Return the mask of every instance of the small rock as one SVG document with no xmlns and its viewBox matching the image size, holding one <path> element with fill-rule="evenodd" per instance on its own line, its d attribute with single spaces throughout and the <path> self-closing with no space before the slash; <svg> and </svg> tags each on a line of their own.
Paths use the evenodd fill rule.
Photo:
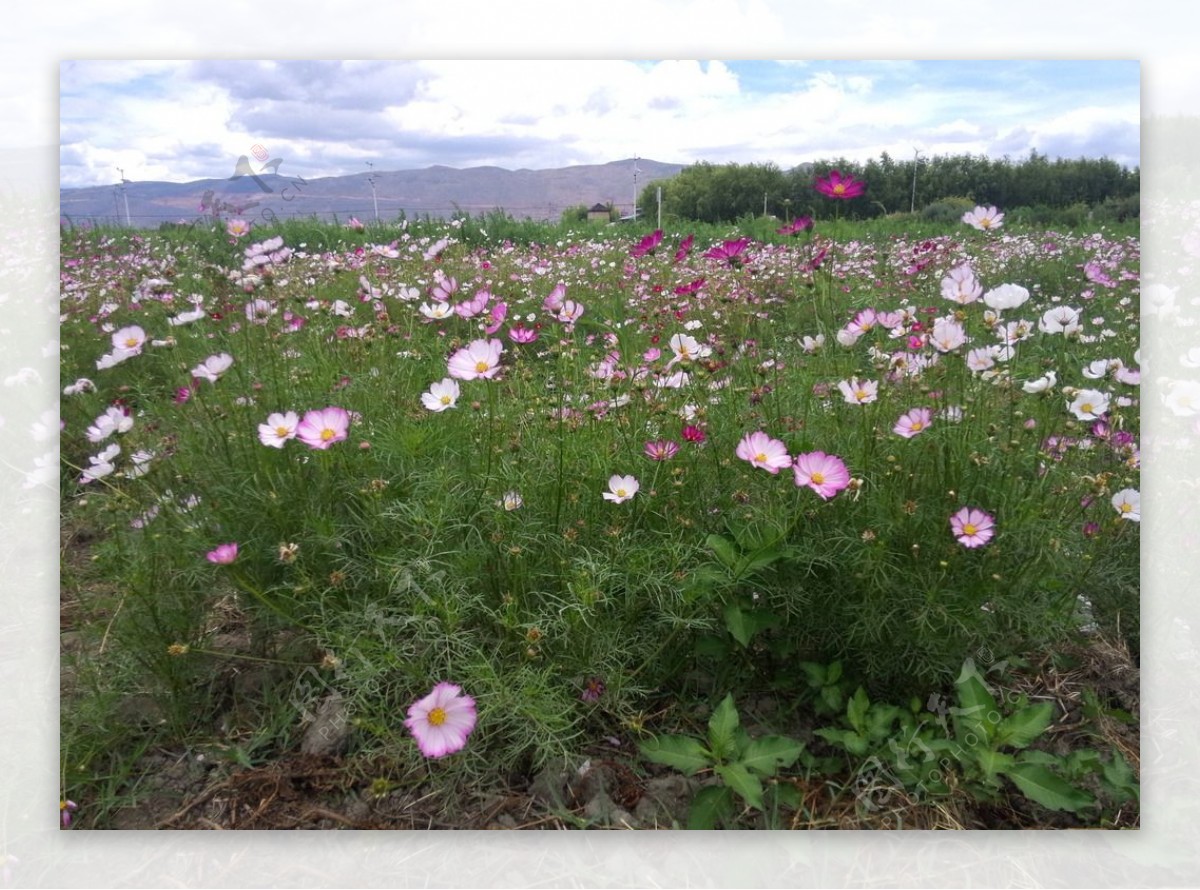
<svg viewBox="0 0 1200 890">
<path fill-rule="evenodd" d="M 334 692 L 324 699 L 318 707 L 313 721 L 306 731 L 301 743 L 301 753 L 309 755 L 326 756 L 340 754 L 348 743 L 351 732 L 351 728 L 346 705 L 340 693 Z"/>
</svg>

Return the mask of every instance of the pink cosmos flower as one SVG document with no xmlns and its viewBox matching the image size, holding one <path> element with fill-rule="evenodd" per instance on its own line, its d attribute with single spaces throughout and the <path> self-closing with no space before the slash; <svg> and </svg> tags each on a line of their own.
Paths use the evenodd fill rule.
<svg viewBox="0 0 1200 890">
<path fill-rule="evenodd" d="M 538 339 L 539 333 L 536 329 L 526 328 L 521 322 L 509 329 L 508 334 L 509 338 L 515 343 L 522 344 L 532 343 Z"/>
<path fill-rule="evenodd" d="M 929 341 L 938 351 L 943 353 L 952 351 L 963 345 L 967 341 L 966 332 L 962 325 L 952 318 L 939 318 L 934 321 Z"/>
<path fill-rule="evenodd" d="M 490 336 L 498 331 L 507 317 L 508 303 L 502 301 L 492 305 L 490 312 L 490 321 L 485 328 L 485 333 Z"/>
<path fill-rule="evenodd" d="M 644 453 L 649 459 L 657 461 L 663 461 L 671 459 L 679 452 L 680 448 L 676 442 L 669 440 L 646 441 L 644 448 Z"/>
<path fill-rule="evenodd" d="M 941 291 L 944 298 L 955 302 L 961 305 L 966 305 L 974 302 L 982 296 L 983 292 L 982 284 L 977 279 L 970 265 L 964 263 L 951 270 L 941 281 Z"/>
<path fill-rule="evenodd" d="M 839 382 L 838 386 L 846 402 L 852 404 L 865 404 L 875 401 L 878 396 L 878 381 L 866 381 L 860 382 L 857 377 L 852 379 Z"/>
<path fill-rule="evenodd" d="M 114 405 L 109 407 L 104 414 L 97 417 L 93 425 L 88 427 L 86 434 L 88 441 L 95 443 L 103 441 L 115 433 L 124 433 L 132 429 L 134 423 L 133 418 L 124 407 Z"/>
<path fill-rule="evenodd" d="M 190 370 L 194 379 L 205 379 L 214 384 L 233 363 L 233 357 L 226 353 L 207 357 L 200 365 Z"/>
<path fill-rule="evenodd" d="M 147 338 L 146 332 L 139 326 L 135 325 L 120 329 L 112 334 L 112 343 L 115 351 L 133 354 L 140 352 Z"/>
<path fill-rule="evenodd" d="M 793 462 L 795 482 L 798 487 L 810 487 L 821 498 L 828 499 L 849 486 L 850 482 L 849 472 L 843 461 L 836 456 L 818 451 L 797 455 Z"/>
<path fill-rule="evenodd" d="M 341 407 L 331 406 L 323 409 L 307 411 L 297 427 L 296 434 L 299 440 L 313 449 L 326 450 L 335 443 L 347 439 L 350 422 L 350 414 Z"/>
<path fill-rule="evenodd" d="M 793 464 L 783 442 L 772 438 L 762 431 L 756 431 L 747 434 L 742 438 L 735 450 L 736 456 L 747 461 L 752 465 L 766 470 L 773 475 Z"/>
<path fill-rule="evenodd" d="M 560 282 L 543 301 L 542 307 L 544 311 L 552 314 L 556 313 L 562 306 L 564 302 L 566 293 L 566 285 Z"/>
<path fill-rule="evenodd" d="M 412 733 L 422 754 L 428 758 L 440 758 L 456 752 L 464 748 L 477 720 L 476 704 L 473 698 L 463 694 L 460 686 L 446 682 L 439 682 L 428 695 L 420 699 L 408 709 L 405 725 Z"/>
<path fill-rule="evenodd" d="M 815 189 L 822 194 L 832 198 L 841 199 L 849 199 L 862 195 L 865 190 L 865 183 L 850 176 L 843 176 L 839 170 L 832 170 L 827 178 L 817 180 L 814 185 Z"/>
<path fill-rule="evenodd" d="M 226 565 L 233 563 L 236 559 L 238 554 L 238 546 L 237 542 L 230 542 L 219 545 L 213 550 L 206 554 L 206 559 L 213 564 Z"/>
<path fill-rule="evenodd" d="M 265 423 L 258 425 L 259 438 L 262 444 L 266 446 L 282 449 L 285 443 L 297 436 L 297 430 L 300 420 L 299 416 L 292 410 L 285 413 L 273 413 L 269 415 Z"/>
<path fill-rule="evenodd" d="M 465 380 L 482 379 L 493 379 L 500 372 L 500 362 L 503 346 L 499 339 L 476 340 L 452 355 L 448 363 L 448 372 L 451 377 Z"/>
<path fill-rule="evenodd" d="M 964 507 L 950 517 L 950 523 L 952 531 L 959 543 L 968 548 L 974 548 L 986 544 L 994 535 L 994 517 L 979 509 L 970 507 Z"/>
<path fill-rule="evenodd" d="M 894 433 L 905 438 L 912 438 L 928 428 L 932 419 L 932 411 L 928 408 L 914 408 L 900 417 L 893 429 Z"/>
<path fill-rule="evenodd" d="M 696 444 L 701 444 L 705 442 L 707 437 L 705 432 L 700 428 L 692 424 L 684 425 L 682 432 L 682 437 L 687 441 Z"/>
<path fill-rule="evenodd" d="M 245 220 L 237 219 L 233 219 L 228 221 L 226 225 L 227 233 L 234 238 L 240 238 L 250 233 L 251 229 L 251 224 Z"/>
<path fill-rule="evenodd" d="M 690 234 L 682 239 L 678 248 L 674 256 L 674 262 L 679 263 L 689 255 L 694 242 L 694 235 Z"/>
<path fill-rule="evenodd" d="M 572 325 L 581 317 L 584 312 L 584 305 L 574 300 L 565 300 L 554 313 L 554 318 L 561 323 L 568 325 Z"/>
<path fill-rule="evenodd" d="M 60 813 L 62 828 L 67 830 L 72 822 L 72 815 L 74 811 L 78 809 L 78 806 L 73 800 L 63 799 L 60 802 Z"/>
</svg>

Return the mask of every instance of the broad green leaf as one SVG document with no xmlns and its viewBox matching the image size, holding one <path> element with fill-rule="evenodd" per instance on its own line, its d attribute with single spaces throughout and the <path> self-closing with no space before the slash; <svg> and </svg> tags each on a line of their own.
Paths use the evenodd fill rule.
<svg viewBox="0 0 1200 890">
<path fill-rule="evenodd" d="M 760 811 L 763 807 L 763 787 L 760 779 L 748 771 L 742 763 L 731 763 L 716 766 L 715 771 L 729 787 L 735 791 L 750 805 Z"/>
<path fill-rule="evenodd" d="M 727 572 L 719 566 L 713 563 L 706 563 L 699 566 L 692 571 L 684 587 L 685 599 L 689 602 L 694 602 L 709 595 L 715 590 L 728 584 L 729 580 Z"/>
<path fill-rule="evenodd" d="M 1031 750 L 1021 751 L 1021 753 L 1016 760 L 1021 763 L 1040 764 L 1049 766 L 1058 765 L 1061 761 L 1060 757 L 1045 751 Z"/>
<path fill-rule="evenodd" d="M 829 666 L 826 673 L 825 682 L 829 684 L 837 683 L 842 676 L 843 670 L 843 666 L 840 660 L 832 662 Z"/>
<path fill-rule="evenodd" d="M 870 703 L 865 689 L 860 685 L 847 705 L 847 719 L 856 732 L 860 734 L 865 734 L 866 728 L 866 716 Z"/>
<path fill-rule="evenodd" d="M 770 547 L 751 554 L 743 558 L 739 564 L 737 573 L 738 577 L 743 577 L 767 567 L 782 558 L 786 554 L 782 547 Z"/>
<path fill-rule="evenodd" d="M 736 603 L 731 603 L 723 610 L 726 626 L 732 636 L 745 648 L 754 635 L 760 631 L 779 624 L 780 620 L 777 616 L 764 610 L 747 609 Z"/>
<path fill-rule="evenodd" d="M 1025 796 L 1048 809 L 1075 812 L 1094 803 L 1092 796 L 1072 786 L 1043 765 L 1024 763 L 1013 763 L 1005 773 Z"/>
<path fill-rule="evenodd" d="M 755 631 L 754 625 L 748 614 L 741 609 L 737 604 L 731 603 L 726 606 L 723 612 L 727 629 L 737 642 L 743 647 L 747 647 Z"/>
<path fill-rule="evenodd" d="M 743 750 L 740 761 L 747 768 L 764 776 L 773 776 L 780 767 L 788 767 L 795 763 L 805 747 L 804 743 L 783 736 L 772 735 L 752 740 Z"/>
<path fill-rule="evenodd" d="M 976 754 L 979 765 L 984 774 L 985 780 L 992 784 L 996 783 L 998 773 L 1007 771 L 1014 763 L 1013 755 L 988 749 L 980 749 Z"/>
<path fill-rule="evenodd" d="M 712 830 L 720 821 L 730 818 L 733 813 L 733 794 L 731 788 L 724 786 L 708 786 L 699 790 L 690 803 L 687 826 L 689 830 Z"/>
<path fill-rule="evenodd" d="M 869 736 L 877 740 L 887 738 L 891 733 L 891 727 L 896 718 L 907 717 L 912 722 L 911 715 L 901 711 L 899 707 L 894 705 L 887 705 L 873 704 L 867 714 L 866 729 Z"/>
<path fill-rule="evenodd" d="M 667 735 L 654 737 L 639 744 L 642 756 L 651 761 L 669 766 L 687 775 L 691 775 L 713 764 L 713 757 L 700 741 L 692 737 L 680 735 Z"/>
<path fill-rule="evenodd" d="M 841 710 L 844 697 L 840 688 L 836 686 L 830 685 L 821 689 L 820 697 L 830 712 L 837 712 Z"/>
<path fill-rule="evenodd" d="M 771 804 L 778 808 L 798 809 L 802 801 L 802 795 L 796 786 L 787 782 L 777 782 L 768 788 L 767 795 Z"/>
<path fill-rule="evenodd" d="M 1101 775 L 1104 782 L 1116 796 L 1121 800 L 1132 798 L 1136 799 L 1140 797 L 1139 785 L 1131 767 L 1119 751 L 1114 750 L 1112 760 L 1101 765 Z"/>
<path fill-rule="evenodd" d="M 971 748 L 987 744 L 994 735 L 998 712 L 995 700 L 983 682 L 972 660 L 968 659 L 964 664 L 960 675 L 956 682 L 958 707 L 951 710 L 957 730 L 956 735 L 961 742 Z"/>
<path fill-rule="evenodd" d="M 851 754 L 857 756 L 865 755 L 869 747 L 869 739 L 851 730 L 832 728 L 822 728 L 814 731 L 814 734 L 832 743 L 839 745 L 844 748 Z"/>
<path fill-rule="evenodd" d="M 732 694 L 727 694 L 711 715 L 708 725 L 709 729 L 709 741 L 712 753 L 718 762 L 723 761 L 733 754 L 736 749 L 735 743 L 735 732 L 739 723 L 739 718 L 733 700 Z"/>
<path fill-rule="evenodd" d="M 1046 730 L 1053 718 L 1053 702 L 1042 702 L 1024 708 L 1012 714 L 1000 722 L 996 728 L 994 739 L 996 745 L 1001 746 L 1005 745 L 1017 748 L 1025 748 Z"/>
<path fill-rule="evenodd" d="M 721 563 L 728 569 L 732 570 L 739 561 L 740 555 L 734 543 L 719 535 L 711 534 L 706 537 L 706 544 L 713 552 Z"/>
<path fill-rule="evenodd" d="M 816 662 L 800 662 L 799 666 L 804 672 L 808 685 L 814 689 L 818 689 L 826 685 L 826 667 Z"/>
</svg>

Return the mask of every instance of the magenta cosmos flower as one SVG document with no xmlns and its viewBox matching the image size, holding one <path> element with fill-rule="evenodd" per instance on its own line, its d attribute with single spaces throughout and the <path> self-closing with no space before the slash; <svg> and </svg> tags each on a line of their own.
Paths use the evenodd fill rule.
<svg viewBox="0 0 1200 890">
<path fill-rule="evenodd" d="M 808 216 L 800 216 L 793 221 L 776 230 L 778 234 L 794 236 L 813 227 L 814 222 L 812 218 Z"/>
<path fill-rule="evenodd" d="M 501 355 L 503 351 L 503 343 L 497 339 L 474 341 L 451 356 L 448 363 L 448 372 L 451 377 L 466 380 L 471 380 L 479 378 L 492 379 L 499 373 Z"/>
<path fill-rule="evenodd" d="M 711 248 L 702 255 L 706 258 L 714 259 L 726 262 L 732 265 L 739 265 L 744 259 L 744 252 L 749 245 L 751 240 L 747 237 L 724 241 L 721 245 Z"/>
<path fill-rule="evenodd" d="M 914 408 L 907 412 L 899 418 L 893 429 L 894 433 L 905 438 L 912 438 L 928 428 L 932 420 L 932 410 L 927 408 Z"/>
<path fill-rule="evenodd" d="M 231 564 L 236 560 L 238 553 L 238 545 L 235 541 L 218 545 L 214 550 L 206 553 L 206 559 L 214 564 L 225 565 Z"/>
<path fill-rule="evenodd" d="M 753 466 L 764 469 L 773 474 L 777 474 L 780 470 L 791 466 L 792 461 L 783 442 L 772 438 L 762 431 L 745 434 L 736 448 L 736 456 L 749 462 Z"/>
<path fill-rule="evenodd" d="M 827 178 L 815 181 L 814 188 L 820 193 L 832 198 L 841 199 L 849 199 L 862 195 L 865 190 L 865 183 L 850 176 L 843 176 L 839 170 L 832 170 Z"/>
<path fill-rule="evenodd" d="M 322 409 L 308 411 L 298 425 L 296 431 L 297 438 L 311 448 L 325 450 L 335 443 L 347 439 L 350 422 L 350 415 L 345 409 L 333 406 Z"/>
<path fill-rule="evenodd" d="M 974 548 L 986 544 L 994 535 L 995 518 L 982 510 L 970 507 L 964 507 L 951 516 L 949 521 L 953 532 L 959 543 L 968 548 Z"/>
<path fill-rule="evenodd" d="M 823 499 L 828 499 L 849 486 L 850 476 L 847 468 L 843 461 L 836 456 L 819 451 L 797 455 L 792 463 L 796 485 L 800 487 L 809 487 Z"/>
<path fill-rule="evenodd" d="M 440 758 L 456 752 L 465 747 L 468 738 L 475 726 L 477 717 L 474 698 L 462 694 L 462 687 L 446 682 L 436 684 L 432 692 L 409 707 L 405 724 L 412 733 L 422 754 L 429 758 Z"/>
</svg>

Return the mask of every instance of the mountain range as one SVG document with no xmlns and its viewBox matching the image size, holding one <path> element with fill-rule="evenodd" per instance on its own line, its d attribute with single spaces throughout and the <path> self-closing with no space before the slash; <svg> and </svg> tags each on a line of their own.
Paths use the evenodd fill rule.
<svg viewBox="0 0 1200 890">
<path fill-rule="evenodd" d="M 280 172 L 281 161 L 259 167 L 242 157 L 226 179 L 203 179 L 185 183 L 146 181 L 60 190 L 60 214 L 64 223 L 79 224 L 86 221 L 151 228 L 166 222 L 188 224 L 218 211 L 219 217 L 253 220 L 299 217 L 344 221 L 353 215 L 364 222 L 395 220 L 402 212 L 406 218 L 448 218 L 459 210 L 475 217 L 498 209 L 517 219 L 558 220 L 565 209 L 580 205 L 611 204 L 623 214 L 631 212 L 635 197 L 648 183 L 674 176 L 685 166 L 633 158 L 597 165 L 578 165 L 546 170 L 507 170 L 493 165 L 460 169 L 445 166 L 305 179 Z"/>
</svg>

